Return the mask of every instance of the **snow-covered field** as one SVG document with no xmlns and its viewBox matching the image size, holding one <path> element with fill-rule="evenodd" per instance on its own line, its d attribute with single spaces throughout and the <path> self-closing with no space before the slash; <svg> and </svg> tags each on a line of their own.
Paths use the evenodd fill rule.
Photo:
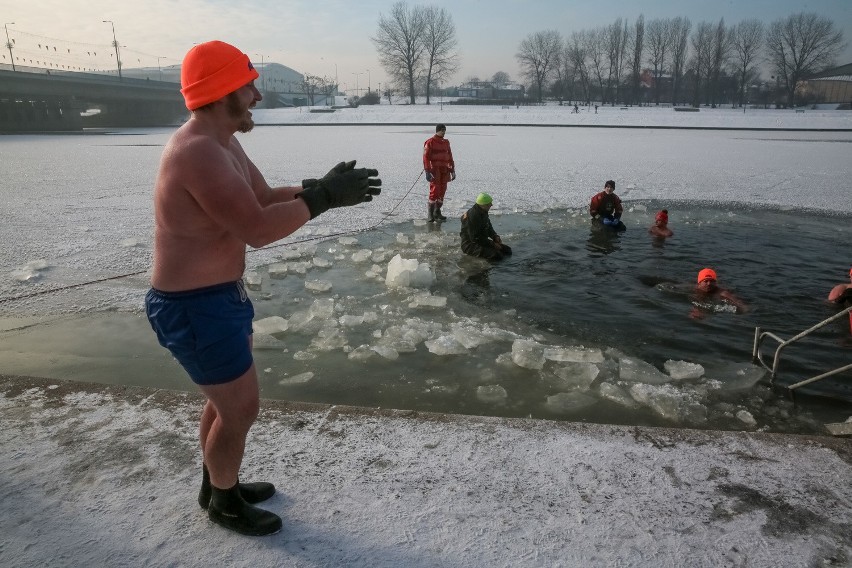
<svg viewBox="0 0 852 568">
<path fill-rule="evenodd" d="M 811 130 L 818 129 L 835 130 L 852 129 L 852 112 L 821 109 L 772 109 L 752 108 L 742 109 L 701 107 L 698 112 L 676 111 L 671 106 L 643 107 L 599 106 L 596 113 L 594 107 L 580 107 L 578 113 L 573 113 L 573 106 L 560 106 L 552 102 L 542 106 L 481 106 L 442 104 L 438 98 L 429 105 L 386 104 L 337 109 L 332 112 L 315 112 L 328 110 L 317 106 L 312 113 L 310 108 L 260 109 L 253 111 L 255 122 L 262 125 L 283 124 L 337 124 L 352 123 L 375 124 L 423 124 L 444 123 L 448 125 L 536 125 L 610 127 L 757 129 Z"/>
</svg>

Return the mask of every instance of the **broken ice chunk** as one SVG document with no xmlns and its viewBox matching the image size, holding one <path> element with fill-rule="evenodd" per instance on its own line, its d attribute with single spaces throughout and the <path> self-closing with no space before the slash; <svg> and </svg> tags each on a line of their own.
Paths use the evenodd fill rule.
<svg viewBox="0 0 852 568">
<path fill-rule="evenodd" d="M 322 280 L 307 280 L 303 283 L 306 289 L 314 292 L 326 292 L 332 289 L 332 285 L 330 282 Z"/>
<path fill-rule="evenodd" d="M 425 344 L 428 350 L 432 353 L 438 355 L 453 355 L 464 354 L 468 352 L 467 348 L 466 348 L 451 335 L 443 335 L 434 340 L 427 340 Z"/>
<path fill-rule="evenodd" d="M 507 392 L 501 385 L 486 385 L 477 387 L 476 395 L 479 400 L 486 403 L 501 403 L 505 401 L 507 397 Z"/>
<path fill-rule="evenodd" d="M 388 287 L 403 287 L 426 288 L 432 285 L 435 279 L 435 273 L 430 267 L 428 263 L 420 263 L 415 259 L 404 259 L 398 254 L 391 259 L 387 266 L 387 273 L 385 282 Z"/>
<path fill-rule="evenodd" d="M 272 316 L 252 322 L 252 326 L 253 332 L 266 335 L 287 331 L 289 325 L 287 320 L 280 316 Z"/>
<path fill-rule="evenodd" d="M 512 349 L 512 360 L 517 365 L 529 369 L 542 369 L 545 361 L 544 351 L 545 347 L 537 342 L 528 340 L 518 339 L 513 342 Z"/>
<path fill-rule="evenodd" d="M 667 373 L 674 379 L 680 380 L 685 379 L 698 379 L 704 375 L 704 367 L 698 364 L 682 361 L 667 360 L 664 364 L 664 367 Z"/>
<path fill-rule="evenodd" d="M 593 397 L 579 392 L 562 392 L 548 397 L 545 405 L 548 410 L 555 413 L 568 413 L 575 412 L 594 404 L 598 401 Z"/>
</svg>

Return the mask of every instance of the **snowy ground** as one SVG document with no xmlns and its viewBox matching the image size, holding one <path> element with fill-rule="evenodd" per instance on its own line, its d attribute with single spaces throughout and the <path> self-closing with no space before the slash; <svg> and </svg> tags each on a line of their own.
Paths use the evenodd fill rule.
<svg viewBox="0 0 852 568">
<path fill-rule="evenodd" d="M 332 112 L 311 112 L 309 108 L 258 109 L 253 111 L 255 123 L 264 125 L 281 124 L 340 124 L 351 123 L 374 124 L 429 124 L 444 123 L 448 125 L 448 137 L 452 136 L 452 127 L 462 125 L 541 125 L 564 126 L 726 129 L 789 130 L 852 130 L 852 112 L 820 109 L 753 109 L 711 108 L 703 107 L 696 112 L 676 111 L 670 106 L 656 107 L 642 107 L 600 106 L 596 112 L 594 107 L 580 107 L 578 114 L 573 112 L 573 108 L 552 103 L 542 106 L 480 106 L 441 104 L 440 99 L 436 99 L 429 105 L 387 104 L 336 109 Z"/>
<path fill-rule="evenodd" d="M 849 566 L 852 560 L 852 446 L 849 441 L 793 436 L 622 427 L 406 413 L 268 402 L 251 434 L 242 478 L 273 480 L 280 492 L 264 505 L 284 518 L 283 532 L 258 540 L 233 534 L 210 523 L 194 501 L 200 477 L 195 436 L 200 401 L 198 395 L 0 376 L 0 442 L 4 458 L 0 466 L 0 565 L 6 567 L 69 566 L 488 567 L 549 566 Z"/>
<path fill-rule="evenodd" d="M 211 526 L 193 500 L 199 470 L 195 433 L 200 402 L 197 395 L 4 377 L 0 381 L 0 505 L 0 565 L 5 566 L 613 566 L 811 566 L 852 564 L 852 443 L 826 438 L 585 425 L 538 421 L 415 415 L 266 402 L 251 438 L 242 478 L 274 480 L 281 491 L 267 506 L 284 518 L 285 531 L 267 539 L 246 539 Z M 819 154 L 806 155 L 809 146 L 779 139 L 760 154 L 727 161 L 741 146 L 707 144 L 703 134 L 688 133 L 664 149 L 657 137 L 611 136 L 605 148 L 573 161 L 567 176 L 549 137 L 527 150 L 533 157 L 525 161 L 485 161 L 516 149 L 497 138 L 449 136 L 465 157 L 465 194 L 449 207 L 456 214 L 477 191 L 500 180 L 500 196 L 520 211 L 580 205 L 606 172 L 616 179 L 644 176 L 656 183 L 633 183 L 641 198 L 717 199 L 852 211 L 848 162 L 832 156 L 846 151 L 852 119 L 849 112 L 702 109 L 697 114 L 660 109 L 604 109 L 572 115 L 568 107 L 480 108 L 420 106 L 348 109 L 326 114 L 294 110 L 254 111 L 258 123 L 542 124 L 844 130 Z M 93 150 L 82 140 L 72 158 L 86 164 L 85 177 L 64 166 L 62 153 L 15 155 L 17 143 L 49 150 L 46 137 L 9 137 L 1 141 L 5 164 L 3 241 L 2 267 L 9 270 L 46 257 L 51 267 L 45 272 L 73 281 L 147 267 L 151 180 L 159 150 L 114 144 Z M 243 140 L 271 181 L 290 181 L 329 164 L 311 136 L 282 147 L 262 127 Z M 423 128 L 418 128 L 405 150 L 388 157 L 382 171 L 388 203 L 395 203 L 414 180 Z M 65 300 L 86 302 L 82 309 L 113 309 L 138 302 L 139 276 L 123 299 L 110 298 L 111 290 Z M 359 145 L 371 165 L 390 152 L 354 136 L 322 143 L 328 155 Z M 701 155 L 683 177 L 683 163 L 669 156 L 678 151 Z M 332 230 L 341 217 L 328 215 L 307 234 Z M 529 188 L 565 183 L 567 190 L 529 196 Z M 422 216 L 421 195 L 399 218 Z M 819 180 L 811 191 L 795 191 L 808 176 Z M 282 161 L 304 165 L 303 171 L 275 169 Z M 3 291 L 19 290 L 19 283 L 4 282 Z M 589 147 L 588 138 L 570 143 Z M 825 133 L 797 135 L 817 139 Z"/>
</svg>

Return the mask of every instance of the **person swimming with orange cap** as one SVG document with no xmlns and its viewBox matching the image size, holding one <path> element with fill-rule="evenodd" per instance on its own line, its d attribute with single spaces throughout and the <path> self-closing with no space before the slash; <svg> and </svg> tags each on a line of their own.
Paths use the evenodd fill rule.
<svg viewBox="0 0 852 568">
<path fill-rule="evenodd" d="M 247 435 L 259 412 L 259 384 L 252 353 L 252 325 L 254 310 L 243 283 L 247 247 L 260 248 L 286 237 L 330 208 L 358 205 L 381 193 L 377 169 L 355 168 L 355 161 L 341 162 L 320 179 L 306 179 L 298 186 L 271 187 L 234 136 L 236 132 L 249 132 L 254 125 L 251 110 L 263 98 L 253 82 L 260 76 L 246 54 L 226 42 L 212 41 L 196 45 L 186 54 L 181 67 L 181 91 L 191 116 L 172 136 L 163 151 L 154 191 L 154 243 L 151 288 L 145 296 L 146 314 L 160 344 L 167 348 L 207 399 L 200 416 L 199 436 L 202 453 L 202 482 L 197 501 L 214 523 L 244 535 L 261 536 L 281 531 L 283 521 L 275 514 L 253 505 L 273 496 L 276 488 L 269 482 L 240 483 L 239 476 Z"/>
<path fill-rule="evenodd" d="M 699 271 L 697 278 L 697 283 L 694 289 L 693 309 L 690 315 L 695 318 L 702 318 L 709 303 L 716 303 L 721 302 L 733 306 L 738 314 L 748 311 L 748 305 L 728 290 L 719 287 L 717 283 L 717 273 L 711 268 L 705 268 Z"/>
<path fill-rule="evenodd" d="M 648 232 L 652 235 L 658 237 L 664 237 L 662 238 L 673 236 L 673 232 L 668 227 L 668 213 L 667 209 L 663 209 L 657 213 L 655 217 L 655 223 L 649 228 Z"/>
</svg>

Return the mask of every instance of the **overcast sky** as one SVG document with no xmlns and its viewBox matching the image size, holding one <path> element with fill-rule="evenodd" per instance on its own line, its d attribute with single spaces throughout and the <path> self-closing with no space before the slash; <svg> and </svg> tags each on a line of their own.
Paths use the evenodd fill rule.
<svg viewBox="0 0 852 568">
<path fill-rule="evenodd" d="M 122 59 L 127 67 L 133 67 L 130 54 L 136 52 L 162 58 L 160 64 L 178 63 L 193 44 L 217 38 L 235 44 L 255 60 L 276 61 L 302 72 L 333 77 L 350 89 L 376 86 L 385 79 L 370 38 L 376 33 L 379 16 L 390 12 L 393 0 L 146 0 L 142 2 L 118 2 L 114 0 L 0 0 L 0 16 L 14 38 L 15 30 L 44 37 L 61 46 L 66 42 L 81 42 L 109 47 L 113 38 L 110 25 L 102 20 L 112 20 L 119 44 L 126 47 Z M 632 22 L 642 13 L 647 18 L 686 16 L 695 22 L 724 18 L 729 25 L 753 16 L 768 22 L 803 10 L 830 17 L 843 32 L 848 45 L 852 40 L 852 0 L 597 0 L 435 0 L 428 3 L 447 9 L 455 22 L 462 65 L 453 82 L 459 83 L 470 77 L 490 78 L 496 71 L 506 71 L 514 80 L 520 77 L 515 55 L 520 41 L 530 33 L 551 28 L 564 34 L 605 25 L 622 16 Z M 837 63 L 852 63 L 852 47 L 847 47 Z"/>
</svg>

